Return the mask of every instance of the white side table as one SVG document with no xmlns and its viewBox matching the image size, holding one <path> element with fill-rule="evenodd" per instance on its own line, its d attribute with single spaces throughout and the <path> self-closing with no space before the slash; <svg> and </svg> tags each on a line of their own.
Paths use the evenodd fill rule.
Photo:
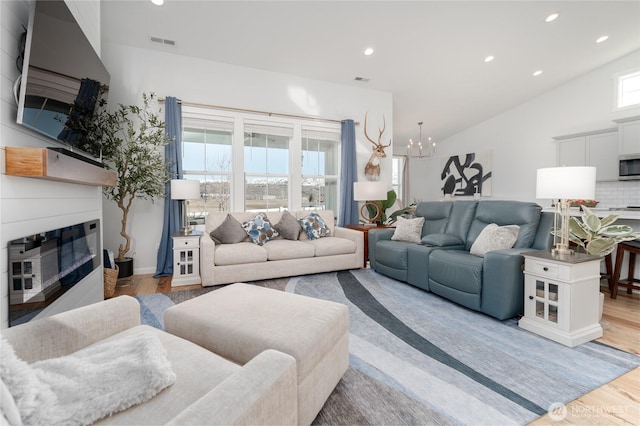
<svg viewBox="0 0 640 426">
<path fill-rule="evenodd" d="M 199 251 L 200 239 L 202 232 L 198 231 L 194 231 L 186 235 L 180 231 L 172 235 L 173 243 L 173 270 L 172 287 L 196 284 L 201 284 L 199 265 Z"/>
<path fill-rule="evenodd" d="M 568 256 L 557 256 L 548 251 L 523 252 L 525 260 L 525 312 L 519 323 L 520 327 L 570 347 L 576 346 L 602 336 L 603 332 L 599 319 L 600 257 L 578 253 Z"/>
</svg>

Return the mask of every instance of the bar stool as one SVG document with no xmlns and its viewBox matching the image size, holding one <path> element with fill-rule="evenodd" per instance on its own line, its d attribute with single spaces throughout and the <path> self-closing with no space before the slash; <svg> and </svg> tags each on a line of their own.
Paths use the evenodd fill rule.
<svg viewBox="0 0 640 426">
<path fill-rule="evenodd" d="M 612 257 L 611 252 L 604 257 L 604 259 L 606 272 L 605 273 L 601 273 L 601 279 L 606 279 L 609 290 L 611 291 L 613 287 L 613 274 Z"/>
<path fill-rule="evenodd" d="M 618 286 L 626 286 L 628 294 L 631 294 L 633 289 L 640 290 L 640 286 L 633 283 L 640 283 L 640 278 L 634 277 L 636 258 L 636 254 L 640 253 L 640 240 L 633 240 L 624 242 L 618 243 L 612 287 L 611 292 L 611 298 L 613 299 L 617 298 Z M 621 268 L 625 252 L 629 252 L 628 278 L 620 280 Z"/>
</svg>

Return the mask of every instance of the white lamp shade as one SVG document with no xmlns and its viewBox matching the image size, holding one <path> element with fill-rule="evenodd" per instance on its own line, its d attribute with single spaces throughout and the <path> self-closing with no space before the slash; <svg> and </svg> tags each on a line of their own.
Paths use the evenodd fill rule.
<svg viewBox="0 0 640 426">
<path fill-rule="evenodd" d="M 176 200 L 189 200 L 196 199 L 200 198 L 200 182 L 195 180 L 187 180 L 178 179 L 170 181 L 171 189 L 171 199 Z"/>
<path fill-rule="evenodd" d="M 364 181 L 366 182 L 354 182 L 354 200 L 357 201 L 382 200 L 387 200 L 387 184 L 383 182 Z"/>
<path fill-rule="evenodd" d="M 560 167 L 537 169 L 536 198 L 541 199 L 595 199 L 596 167 L 584 167 Z"/>
</svg>

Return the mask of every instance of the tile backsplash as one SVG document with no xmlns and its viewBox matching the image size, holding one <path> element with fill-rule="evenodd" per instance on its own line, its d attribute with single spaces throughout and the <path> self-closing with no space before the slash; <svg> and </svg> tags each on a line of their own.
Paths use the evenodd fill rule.
<svg viewBox="0 0 640 426">
<path fill-rule="evenodd" d="M 600 182 L 596 182 L 596 199 L 599 201 L 598 208 L 612 208 L 632 206 L 640 206 L 640 180 L 634 181 Z"/>
</svg>

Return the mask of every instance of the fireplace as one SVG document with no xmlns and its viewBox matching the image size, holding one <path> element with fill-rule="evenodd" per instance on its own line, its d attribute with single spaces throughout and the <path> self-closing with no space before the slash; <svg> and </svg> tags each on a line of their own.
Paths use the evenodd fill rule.
<svg viewBox="0 0 640 426">
<path fill-rule="evenodd" d="M 31 320 L 62 297 L 71 289 L 93 271 L 101 265 L 100 220 L 96 219 L 90 221 L 20 238 L 9 242 L 9 326 L 20 324 Z"/>
</svg>

